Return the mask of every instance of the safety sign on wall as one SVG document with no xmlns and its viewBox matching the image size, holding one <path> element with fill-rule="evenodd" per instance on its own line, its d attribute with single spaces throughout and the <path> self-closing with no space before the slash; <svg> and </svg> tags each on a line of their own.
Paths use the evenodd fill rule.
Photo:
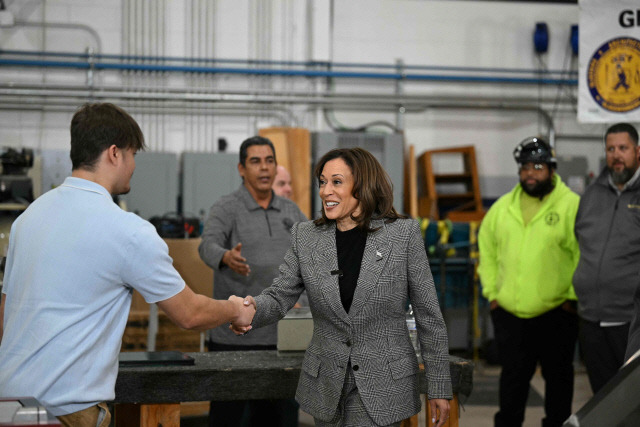
<svg viewBox="0 0 640 427">
<path fill-rule="evenodd" d="M 578 118 L 580 122 L 592 123 L 605 122 L 610 123 L 622 121 L 640 122 L 640 2 L 636 0 L 580 0 L 579 49 L 579 85 Z"/>
</svg>

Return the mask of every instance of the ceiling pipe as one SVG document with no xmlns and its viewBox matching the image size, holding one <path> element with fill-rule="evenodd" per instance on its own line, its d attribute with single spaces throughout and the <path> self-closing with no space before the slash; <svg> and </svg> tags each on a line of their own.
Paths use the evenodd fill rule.
<svg viewBox="0 0 640 427">
<path fill-rule="evenodd" d="M 43 22 L 35 22 L 16 20 L 14 25 L 18 26 L 40 28 L 68 30 L 79 30 L 88 33 L 94 40 L 96 47 L 96 53 L 99 55 L 102 51 L 102 42 L 100 37 L 96 30 L 87 25 L 71 23 Z M 19 52 L 18 50 L 13 52 Z"/>
<path fill-rule="evenodd" d="M 366 111 L 370 108 L 380 111 L 385 107 L 387 112 L 395 112 L 399 106 L 405 107 L 405 112 L 417 112 L 429 109 L 483 109 L 536 112 L 545 122 L 548 130 L 548 139 L 551 146 L 555 146 L 555 129 L 552 117 L 536 103 L 527 104 L 513 103 L 503 100 L 484 100 L 475 102 L 454 100 L 450 97 L 442 100 L 402 96 L 376 97 L 369 96 L 353 97 L 342 97 L 318 95 L 308 96 L 277 96 L 271 95 L 210 93 L 206 94 L 132 91 L 94 89 L 68 90 L 55 89 L 43 90 L 20 88 L 4 84 L 0 89 L 0 94 L 8 101 L 8 97 L 14 97 L 13 104 L 22 103 L 26 105 L 46 105 L 48 100 L 53 103 L 63 104 L 74 99 L 79 103 L 84 102 L 88 99 L 138 101 L 148 100 L 174 102 L 163 107 L 167 109 L 180 108 L 180 102 L 198 108 L 213 108 L 217 104 L 244 104 L 236 107 L 242 109 L 246 104 L 255 107 L 256 104 L 292 104 L 321 106 L 336 110 L 356 107 L 361 111 Z M 290 112 L 290 118 L 296 117 Z"/>
<path fill-rule="evenodd" d="M 506 103 L 512 105 L 552 104 L 557 100 L 553 97 L 539 98 L 534 96 L 526 97 L 478 96 L 441 94 L 429 95 L 376 95 L 357 93 L 313 93 L 298 91 L 280 92 L 252 90 L 248 91 L 227 91 L 198 88 L 140 88 L 130 89 L 118 86 L 89 86 L 39 85 L 6 83 L 0 85 L 0 95 L 7 96 L 55 97 L 65 98 L 139 100 L 199 102 L 231 102 L 283 104 L 334 105 L 349 105 L 360 106 L 372 104 L 395 108 L 404 107 L 408 109 L 422 108 L 426 105 L 432 106 L 437 103 L 446 103 L 453 101 L 459 104 L 465 104 L 471 107 L 484 104 Z"/>
<path fill-rule="evenodd" d="M 215 106 L 206 107 L 204 108 L 200 106 L 194 107 L 166 106 L 142 106 L 133 104 L 126 106 L 127 111 L 133 114 L 165 114 L 170 113 L 176 115 L 202 116 L 207 115 L 219 115 L 243 117 L 253 115 L 267 116 L 276 119 L 278 125 L 283 126 L 298 126 L 298 120 L 291 112 L 278 110 L 271 108 L 262 109 L 248 106 L 240 106 L 236 108 Z M 17 111 L 71 113 L 77 111 L 77 106 L 72 106 L 64 103 L 48 102 L 27 104 L 10 100 L 5 102 L 0 100 L 0 111 Z"/>
</svg>

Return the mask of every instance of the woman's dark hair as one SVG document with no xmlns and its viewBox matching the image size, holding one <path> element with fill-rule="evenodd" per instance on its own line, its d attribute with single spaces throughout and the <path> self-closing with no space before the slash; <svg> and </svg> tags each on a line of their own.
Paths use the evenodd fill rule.
<svg viewBox="0 0 640 427">
<path fill-rule="evenodd" d="M 88 103 L 80 107 L 74 115 L 70 124 L 71 142 L 70 156 L 73 170 L 82 169 L 93 171 L 101 154 L 111 145 L 115 145 L 121 149 L 131 149 L 135 151 L 144 150 L 145 146 L 143 134 L 137 122 L 124 110 L 111 103 Z"/>
<path fill-rule="evenodd" d="M 356 222 L 357 226 L 369 232 L 377 230 L 370 227 L 371 219 L 383 219 L 388 223 L 392 222 L 399 218 L 406 218 L 395 210 L 393 206 L 393 185 L 386 171 L 372 154 L 361 148 L 349 148 L 347 149 L 334 149 L 325 154 L 318 162 L 314 171 L 314 176 L 319 184 L 325 164 L 330 161 L 339 158 L 343 160 L 351 170 L 354 180 L 352 195 L 359 201 L 360 215 L 351 214 L 351 218 Z M 332 221 L 326 217 L 324 209 L 321 209 L 322 217 L 313 222 L 318 226 L 326 224 Z"/>
</svg>

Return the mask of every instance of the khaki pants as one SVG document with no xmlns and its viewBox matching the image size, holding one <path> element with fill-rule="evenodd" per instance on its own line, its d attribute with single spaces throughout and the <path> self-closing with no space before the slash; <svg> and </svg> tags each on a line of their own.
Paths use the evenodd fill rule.
<svg viewBox="0 0 640 427">
<path fill-rule="evenodd" d="M 64 427 L 108 427 L 111 419 L 111 415 L 105 402 L 96 405 L 77 412 L 62 416 L 57 417 Z"/>
</svg>

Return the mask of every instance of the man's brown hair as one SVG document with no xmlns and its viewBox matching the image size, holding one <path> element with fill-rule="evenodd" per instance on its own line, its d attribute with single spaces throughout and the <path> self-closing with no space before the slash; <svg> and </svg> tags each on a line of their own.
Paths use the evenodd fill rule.
<svg viewBox="0 0 640 427">
<path fill-rule="evenodd" d="M 132 149 L 137 152 L 146 148 L 142 132 L 138 124 L 129 114 L 119 107 L 110 103 L 87 103 L 78 109 L 72 119 L 70 128 L 71 138 L 71 146 L 70 155 L 73 170 L 82 169 L 93 171 L 100 156 L 109 146 L 114 145 L 121 149 Z"/>
</svg>

